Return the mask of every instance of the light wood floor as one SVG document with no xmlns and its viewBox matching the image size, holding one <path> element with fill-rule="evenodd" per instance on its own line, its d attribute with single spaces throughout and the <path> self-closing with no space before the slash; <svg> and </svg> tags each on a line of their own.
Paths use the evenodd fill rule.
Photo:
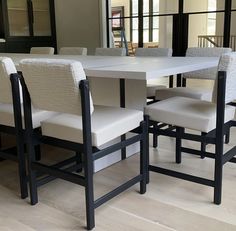
<svg viewBox="0 0 236 231">
<path fill-rule="evenodd" d="M 96 210 L 96 228 L 93 230 L 102 231 L 202 231 L 231 231 L 236 230 L 236 165 L 229 163 L 224 166 L 223 197 L 222 204 L 219 206 L 212 204 L 213 196 L 213 190 L 212 188 L 154 173 L 151 173 L 151 179 L 146 195 L 141 195 L 138 193 L 139 187 L 135 186 L 116 198 L 110 201 Z M 35 230 L 40 231 L 84 230 L 85 222 L 85 213 L 84 190 L 82 187 L 60 180 L 56 180 L 44 186 L 39 189 L 39 203 L 35 206 L 30 206 L 28 199 L 22 201 L 19 197 L 18 181 L 16 164 L 9 161 L 0 162 L 0 231 L 7 231 L 11 230 L 24 231 L 31 231 Z M 161 137 L 158 149 L 154 149 L 150 146 L 151 163 L 156 163 L 176 169 L 181 171 L 195 173 L 201 176 L 208 177 L 212 177 L 214 168 L 212 160 L 207 159 L 201 160 L 199 157 L 183 154 L 183 161 L 181 165 L 174 164 L 174 145 L 175 143 L 173 139 Z M 136 173 L 139 159 L 139 154 L 95 174 L 95 196 L 101 195 L 114 187 L 119 183 L 132 176 Z M 50 147 L 43 147 L 44 158 L 51 161 L 70 154 L 62 150 L 53 149 Z M 232 129 L 232 135 L 230 144 L 226 146 L 226 150 L 236 144 L 236 129 Z M 199 147 L 197 143 L 184 142 L 184 144 L 190 147 Z M 212 145 L 207 147 L 209 151 L 213 149 Z M 5 142 L 10 137 L 5 137 Z"/>
<path fill-rule="evenodd" d="M 125 230 L 129 231 L 136 230 L 153 230 L 157 231 L 182 230 L 186 231 L 193 230 L 212 230 L 227 231 L 236 230 L 236 165 L 230 163 L 225 166 L 224 171 L 223 201 L 221 206 L 217 206 L 212 203 L 213 193 L 212 188 L 153 173 L 151 173 L 151 180 L 146 194 L 141 196 L 138 192 L 138 185 L 129 190 L 96 210 L 96 230 L 110 231 L 111 230 Z M 17 165 L 9 161 L 0 162 L 0 175 L 1 179 L 0 188 L 0 230 L 84 230 L 85 220 L 84 191 L 82 187 L 60 180 L 56 180 L 44 186 L 39 189 L 39 204 L 33 207 L 29 205 L 28 200 L 20 200 L 18 193 Z M 190 172 L 205 176 L 212 177 L 213 169 L 213 161 L 206 159 L 202 160 L 195 156 L 183 155 L 183 163 L 180 165 L 174 165 L 174 157 L 173 153 L 174 139 L 160 138 L 160 147 L 157 149 L 150 148 L 151 154 L 151 161 L 160 163 L 164 166 L 169 166 L 182 171 Z M 96 196 L 101 195 L 111 189 L 118 183 L 134 175 L 137 169 L 139 156 L 138 154 L 130 158 L 100 172 L 95 175 L 95 186 Z M 59 158 L 63 155 L 69 155 L 65 151 L 44 147 L 44 152 L 49 152 L 48 159 Z M 232 146 L 236 141 L 236 130 L 232 130 L 232 135 L 231 142 L 228 147 Z M 195 147 L 198 145 L 185 142 L 186 145 Z M 209 146 L 209 151 L 213 148 Z"/>
</svg>

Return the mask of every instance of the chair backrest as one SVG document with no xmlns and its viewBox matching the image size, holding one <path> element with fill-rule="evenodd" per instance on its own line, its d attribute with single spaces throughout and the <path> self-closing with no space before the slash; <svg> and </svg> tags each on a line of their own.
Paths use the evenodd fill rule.
<svg viewBox="0 0 236 231">
<path fill-rule="evenodd" d="M 10 58 L 4 57 L 0 57 L 0 103 L 11 104 L 12 102 L 12 91 L 10 79 L 10 74 L 15 73 L 17 73 L 17 71 L 13 62 Z"/>
<path fill-rule="evenodd" d="M 87 55 L 87 48 L 83 47 L 61 47 L 59 51 L 59 54 L 62 55 Z"/>
<path fill-rule="evenodd" d="M 72 114 L 81 115 L 82 111 L 81 106 L 81 99 L 79 87 L 79 81 L 86 79 L 86 77 L 82 66 L 80 62 L 74 60 L 52 59 L 26 59 L 21 61 L 20 65 L 28 90 L 30 94 L 32 104 L 36 108 L 44 110 Z M 90 108 L 91 114 L 93 111 L 93 103 L 90 95 Z"/>
<path fill-rule="evenodd" d="M 95 53 L 96 56 L 126 56 L 126 52 L 125 48 L 96 48 Z"/>
<path fill-rule="evenodd" d="M 53 55 L 54 53 L 54 48 L 52 47 L 31 47 L 30 52 L 30 54 L 38 54 Z"/>
<path fill-rule="evenodd" d="M 186 53 L 186 57 L 219 57 L 223 54 L 231 52 L 233 50 L 230 48 L 217 47 L 211 48 L 205 48 L 191 47 L 193 48 L 188 48 Z M 217 67 L 213 68 L 210 68 L 192 72 L 185 73 L 183 76 L 184 78 L 199 79 L 208 79 L 215 80 L 216 75 L 217 71 Z"/>
<path fill-rule="evenodd" d="M 225 103 L 228 103 L 236 99 L 236 52 L 230 52 L 232 53 L 223 54 L 220 59 L 218 67 L 218 71 L 222 71 L 226 72 L 226 80 L 225 99 Z M 217 102 L 217 83 L 218 85 L 217 77 L 214 85 L 212 101 L 215 103 Z"/>
<path fill-rule="evenodd" d="M 145 57 L 143 56 L 158 57 L 171 57 L 172 55 L 172 49 L 170 48 L 136 48 L 135 55 L 136 56 L 141 56 Z"/>
</svg>

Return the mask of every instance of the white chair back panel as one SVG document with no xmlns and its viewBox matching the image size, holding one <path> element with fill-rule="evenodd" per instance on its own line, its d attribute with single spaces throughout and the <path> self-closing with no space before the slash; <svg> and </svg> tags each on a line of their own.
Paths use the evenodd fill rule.
<svg viewBox="0 0 236 231">
<path fill-rule="evenodd" d="M 73 60 L 53 59 L 24 59 L 20 64 L 23 75 L 30 94 L 32 103 L 34 107 L 43 110 L 59 112 L 71 114 L 81 115 L 81 100 L 79 86 L 79 82 L 84 79 L 86 79 L 86 77 L 81 63 Z M 93 106 L 92 99 L 90 96 L 90 105 L 91 114 L 93 111 Z"/>
<path fill-rule="evenodd" d="M 81 47 L 63 47 L 61 48 L 60 49 L 59 54 L 62 55 L 87 55 L 87 48 Z"/>
<path fill-rule="evenodd" d="M 10 104 L 12 103 L 12 91 L 10 79 L 10 74 L 15 73 L 17 73 L 17 71 L 13 62 L 10 58 L 2 57 L 0 57 L 0 101 L 1 103 Z"/>
<path fill-rule="evenodd" d="M 126 56 L 126 52 L 125 48 L 96 48 L 95 53 L 96 56 Z"/>
<path fill-rule="evenodd" d="M 52 47 L 32 47 L 30 50 L 30 54 L 44 54 L 53 55 L 54 53 L 54 48 Z"/>
<path fill-rule="evenodd" d="M 225 99 L 225 103 L 228 103 L 236 99 L 236 52 L 231 52 L 233 53 L 223 54 L 221 57 L 218 68 L 218 71 L 225 71 L 227 76 L 226 75 L 226 80 Z M 217 101 L 217 83 L 218 85 L 217 77 L 215 83 L 214 87 L 212 101 L 216 103 Z"/>
<path fill-rule="evenodd" d="M 187 57 L 219 57 L 223 54 L 231 52 L 233 50 L 230 48 L 224 48 L 220 47 L 212 48 L 201 48 L 195 47 L 193 48 L 188 48 L 186 54 Z M 216 75 L 217 71 L 217 67 L 213 68 L 210 68 L 192 72 L 186 73 L 182 76 L 185 78 L 200 79 L 210 79 L 215 80 Z"/>
<path fill-rule="evenodd" d="M 144 56 L 157 57 L 171 57 L 172 55 L 172 49 L 170 48 L 136 48 L 135 55 L 136 56 L 141 56 L 146 57 Z"/>
</svg>

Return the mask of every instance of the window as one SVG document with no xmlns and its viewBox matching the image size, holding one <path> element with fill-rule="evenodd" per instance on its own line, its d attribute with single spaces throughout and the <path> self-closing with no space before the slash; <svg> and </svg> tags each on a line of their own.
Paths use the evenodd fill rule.
<svg viewBox="0 0 236 231">
<path fill-rule="evenodd" d="M 158 15 L 159 13 L 159 0 L 143 0 L 143 42 L 145 43 L 150 42 L 154 42 L 152 41 L 158 42 L 159 38 L 159 17 L 157 16 L 153 17 L 153 15 Z M 132 18 L 131 29 L 132 37 L 132 41 L 134 42 L 138 42 L 138 18 Z M 138 0 L 131 0 L 132 7 L 131 14 L 132 17 L 137 17 L 138 15 Z"/>
</svg>

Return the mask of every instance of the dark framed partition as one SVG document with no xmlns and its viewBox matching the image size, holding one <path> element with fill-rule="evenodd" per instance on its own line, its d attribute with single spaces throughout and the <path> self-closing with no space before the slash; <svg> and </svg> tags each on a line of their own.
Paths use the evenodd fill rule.
<svg viewBox="0 0 236 231">
<path fill-rule="evenodd" d="M 139 47 L 145 47 L 150 42 L 150 47 L 163 46 L 167 45 L 160 42 L 161 38 L 156 35 L 156 42 L 152 35 L 158 30 L 163 32 L 158 35 L 165 33 L 167 38 L 170 37 L 170 33 L 166 33 L 166 29 L 169 30 L 172 25 L 172 45 L 168 44 L 168 47 L 172 46 L 174 55 L 179 56 L 185 55 L 186 49 L 190 46 L 219 46 L 230 47 L 235 51 L 236 43 L 236 32 L 234 29 L 233 23 L 236 18 L 236 0 L 217 0 L 213 1 L 205 0 L 198 1 L 178 0 L 129 0 L 128 6 L 126 1 L 125 10 L 128 9 L 124 14 L 123 20 L 127 22 L 124 25 L 125 34 L 127 35 L 127 40 Z M 107 29 L 110 23 L 114 18 L 109 13 L 109 7 L 107 7 Z M 110 6 L 116 3 L 116 0 L 107 0 L 107 6 Z M 167 17 L 171 18 L 172 22 L 166 21 L 162 19 Z M 166 27 L 163 27 L 163 23 L 166 23 Z M 205 28 L 204 29 L 203 20 L 205 24 Z M 163 8 L 164 3 L 166 8 Z M 154 25 L 156 21 L 156 27 Z M 108 28 L 108 34 L 110 33 Z"/>
</svg>

